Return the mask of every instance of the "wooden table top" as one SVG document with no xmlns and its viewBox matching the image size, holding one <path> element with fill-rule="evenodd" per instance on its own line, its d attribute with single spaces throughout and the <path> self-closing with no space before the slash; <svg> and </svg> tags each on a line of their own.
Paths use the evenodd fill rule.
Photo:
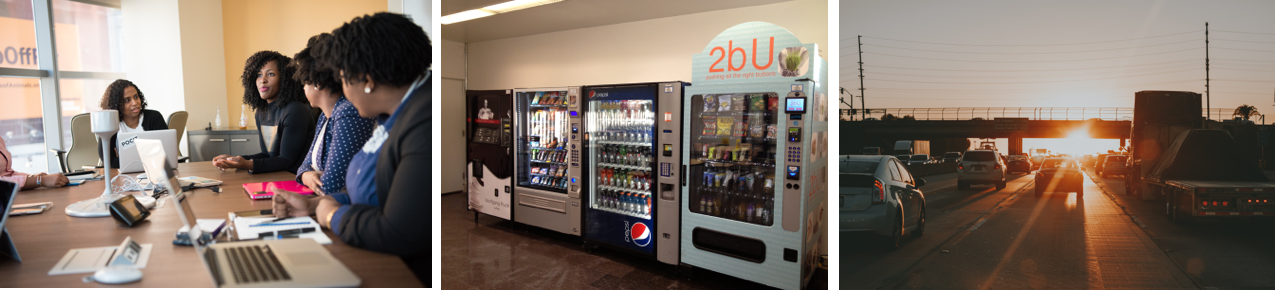
<svg viewBox="0 0 1275 290">
<path fill-rule="evenodd" d="M 121 287 L 213 287 L 211 279 L 192 246 L 173 246 L 174 235 L 182 225 L 171 200 L 166 196 L 161 208 L 153 209 L 147 220 L 131 228 L 118 226 L 112 217 L 80 218 L 68 216 L 64 208 L 72 203 L 100 196 L 104 188 L 104 181 L 90 181 L 78 186 L 71 186 L 55 189 L 40 189 L 18 192 L 15 204 L 53 201 L 53 208 L 41 214 L 10 217 L 5 225 L 12 236 L 22 262 L 0 256 L 0 287 L 108 287 L 112 285 L 96 283 L 85 283 L 80 280 L 91 273 L 49 276 L 48 273 L 70 249 L 117 246 L 130 235 L 138 244 L 154 244 L 142 281 L 119 285 Z M 195 176 L 223 181 L 221 194 L 208 189 L 197 189 L 187 194 L 197 218 L 227 218 L 229 212 L 250 210 L 271 209 L 271 200 L 250 200 L 240 187 L 244 183 L 286 180 L 293 180 L 295 175 L 285 172 L 262 174 L 250 174 L 244 170 L 222 172 L 208 162 L 181 163 L 178 167 L 178 177 Z M 363 250 L 346 245 L 330 231 L 325 231 L 334 243 L 325 246 L 334 256 L 361 278 L 363 287 L 423 287 L 398 256 Z"/>
</svg>

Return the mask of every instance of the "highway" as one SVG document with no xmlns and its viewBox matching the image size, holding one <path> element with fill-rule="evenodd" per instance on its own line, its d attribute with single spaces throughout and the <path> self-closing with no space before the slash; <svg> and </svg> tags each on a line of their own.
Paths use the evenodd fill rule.
<svg viewBox="0 0 1275 290">
<path fill-rule="evenodd" d="M 1119 178 L 1101 179 L 1088 170 L 1083 199 L 1072 193 L 1047 193 L 1042 197 L 1035 197 L 1032 175 L 1013 174 L 1004 190 L 977 185 L 968 190 L 956 190 L 956 173 L 924 177 L 928 184 L 922 188 L 927 204 L 927 224 L 924 237 L 907 239 L 898 250 L 885 250 L 879 238 L 863 233 L 840 234 L 840 288 L 845 289 L 1050 289 L 1111 288 L 1201 289 L 1275 288 L 1275 223 L 1271 219 L 1204 221 L 1184 226 L 1174 225 L 1164 218 L 1164 201 L 1144 202 L 1123 194 L 1123 181 Z"/>
</svg>

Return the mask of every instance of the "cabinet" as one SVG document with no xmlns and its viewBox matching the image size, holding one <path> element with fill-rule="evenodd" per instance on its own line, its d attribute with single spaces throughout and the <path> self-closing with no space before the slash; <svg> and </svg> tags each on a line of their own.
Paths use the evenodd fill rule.
<svg viewBox="0 0 1275 290">
<path fill-rule="evenodd" d="M 188 131 L 188 151 L 190 155 L 191 162 L 209 161 L 214 157 L 223 154 L 234 156 L 250 155 L 262 152 L 260 140 L 260 136 L 256 130 L 227 130 L 215 131 L 202 130 L 198 131 Z"/>
</svg>

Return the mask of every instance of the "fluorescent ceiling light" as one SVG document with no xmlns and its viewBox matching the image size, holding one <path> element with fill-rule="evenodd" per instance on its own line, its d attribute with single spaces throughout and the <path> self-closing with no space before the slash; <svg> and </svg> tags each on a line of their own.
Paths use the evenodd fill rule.
<svg viewBox="0 0 1275 290">
<path fill-rule="evenodd" d="M 441 23 L 445 25 L 466 21 L 500 13 L 504 13 L 560 2 L 565 0 L 514 0 L 506 2 L 492 5 L 479 9 L 473 9 L 441 17 Z"/>
<path fill-rule="evenodd" d="M 539 6 L 564 1 L 562 0 L 514 0 L 485 7 L 482 9 L 492 11 L 498 13 L 504 13 Z"/>
<path fill-rule="evenodd" d="M 443 25 L 450 24 L 470 20 L 488 16 L 496 14 L 489 11 L 478 9 L 469 10 L 444 16 L 440 19 Z"/>
</svg>

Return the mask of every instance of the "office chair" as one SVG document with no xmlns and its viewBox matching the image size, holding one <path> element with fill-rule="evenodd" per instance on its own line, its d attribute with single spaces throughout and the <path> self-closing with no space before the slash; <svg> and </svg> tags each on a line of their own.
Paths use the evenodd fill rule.
<svg viewBox="0 0 1275 290">
<path fill-rule="evenodd" d="M 98 155 L 97 141 L 96 137 L 91 130 L 91 119 L 88 112 L 72 116 L 70 124 L 71 126 L 71 138 L 72 142 L 71 147 L 67 150 L 50 149 L 51 152 L 57 154 L 62 172 L 66 173 L 81 169 L 85 166 L 95 166 L 100 164 L 100 159 Z"/>
<path fill-rule="evenodd" d="M 185 130 L 188 117 L 188 113 L 185 111 L 177 111 L 169 115 L 167 122 L 169 129 L 174 129 L 177 135 L 176 137 L 176 141 L 179 145 L 185 133 Z M 182 156 L 177 159 L 181 162 L 187 162 L 190 158 L 187 156 Z M 177 150 L 180 151 L 180 148 Z"/>
</svg>

